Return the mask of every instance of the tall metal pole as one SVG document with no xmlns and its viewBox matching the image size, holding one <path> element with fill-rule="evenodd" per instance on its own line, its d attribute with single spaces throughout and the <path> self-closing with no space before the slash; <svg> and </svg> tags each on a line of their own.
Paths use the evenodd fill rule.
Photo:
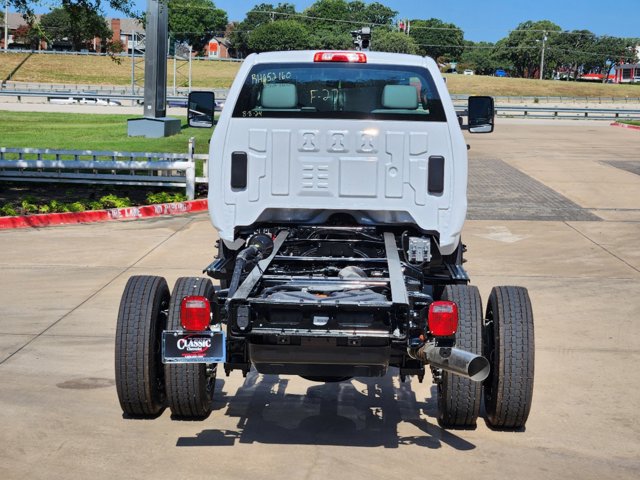
<svg viewBox="0 0 640 480">
<path fill-rule="evenodd" d="M 165 117 L 166 113 L 167 54 L 168 38 L 168 5 L 161 0 L 148 0 L 145 52 L 145 97 L 144 118 L 158 118 Z"/>
<path fill-rule="evenodd" d="M 545 48 L 547 39 L 547 35 L 545 31 L 544 33 L 542 47 L 541 57 L 540 70 L 540 80 L 543 80 L 544 68 L 544 64 Z"/>
<path fill-rule="evenodd" d="M 131 34 L 131 95 L 135 95 L 135 51 L 137 43 L 137 34 L 134 30 Z M 132 99 L 132 106 L 134 101 Z"/>
<path fill-rule="evenodd" d="M 168 42 L 168 8 L 166 0 L 147 0 L 147 10 L 144 60 L 145 64 L 144 75 L 144 118 L 128 119 L 128 136 L 144 136 L 148 138 L 159 138 L 174 135 L 181 131 L 181 119 L 166 116 L 167 104 L 167 64 Z"/>
<path fill-rule="evenodd" d="M 4 48 L 5 52 L 7 52 L 8 46 L 8 16 L 9 0 L 6 0 L 5 6 L 4 25 Z"/>
</svg>

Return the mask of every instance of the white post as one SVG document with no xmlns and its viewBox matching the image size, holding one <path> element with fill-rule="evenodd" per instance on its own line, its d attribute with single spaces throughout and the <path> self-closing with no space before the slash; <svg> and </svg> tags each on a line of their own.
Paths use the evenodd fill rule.
<svg viewBox="0 0 640 480">
<path fill-rule="evenodd" d="M 188 200 L 194 200 L 195 196 L 195 189 L 196 179 L 195 168 L 196 166 L 194 158 L 195 148 L 195 137 L 190 137 L 188 145 L 188 160 L 190 164 L 185 173 L 186 177 L 186 193 Z"/>
<path fill-rule="evenodd" d="M 193 46 L 189 45 L 189 65 L 188 84 L 188 90 L 189 94 L 191 92 L 192 82 L 192 47 Z"/>
</svg>

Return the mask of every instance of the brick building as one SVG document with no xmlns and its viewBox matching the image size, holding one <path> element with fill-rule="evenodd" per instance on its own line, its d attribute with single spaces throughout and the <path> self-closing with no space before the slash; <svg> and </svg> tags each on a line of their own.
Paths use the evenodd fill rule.
<svg viewBox="0 0 640 480">
<path fill-rule="evenodd" d="M 228 41 L 224 38 L 220 37 L 215 37 L 210 39 L 208 43 L 205 47 L 205 56 L 210 59 L 225 59 L 230 58 L 229 51 L 230 45 Z"/>
</svg>

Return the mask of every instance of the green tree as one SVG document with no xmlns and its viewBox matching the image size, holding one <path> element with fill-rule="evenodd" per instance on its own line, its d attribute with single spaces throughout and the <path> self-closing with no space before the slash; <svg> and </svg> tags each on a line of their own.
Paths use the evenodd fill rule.
<svg viewBox="0 0 640 480">
<path fill-rule="evenodd" d="M 311 48 L 311 40 L 309 31 L 306 26 L 299 22 L 294 20 L 279 20 L 263 24 L 254 29 L 249 35 L 247 40 L 247 44 L 250 50 L 254 52 L 270 51 L 301 50 Z"/>
<path fill-rule="evenodd" d="M 600 62 L 599 66 L 601 71 L 604 75 L 603 82 L 606 82 L 610 69 L 619 64 L 637 62 L 635 47 L 637 44 L 637 39 L 603 36 L 598 39 L 595 46 L 595 58 L 594 65 Z"/>
<path fill-rule="evenodd" d="M 364 26 L 391 25 L 397 12 L 378 2 L 367 4 L 359 0 L 348 2 L 344 0 L 318 0 L 304 11 L 304 22 L 312 33 L 316 48 L 353 49 L 353 38 L 350 32 Z"/>
<path fill-rule="evenodd" d="M 305 23 L 315 31 L 327 30 L 328 31 L 340 31 L 348 33 L 355 25 L 343 21 L 347 20 L 351 20 L 351 12 L 349 7 L 349 3 L 344 0 L 318 0 L 305 10 L 303 14 L 307 16 Z M 359 4 L 356 9 L 361 7 Z"/>
<path fill-rule="evenodd" d="M 495 44 L 488 42 L 481 42 L 465 41 L 465 49 L 460 59 L 459 69 L 464 69 L 469 68 L 475 71 L 476 74 L 487 75 L 492 74 L 497 69 L 503 66 L 500 61 L 496 58 L 495 51 Z"/>
<path fill-rule="evenodd" d="M 373 31 L 371 46 L 371 50 L 378 51 L 401 53 L 414 54 L 418 53 L 418 47 L 414 39 L 404 33 L 386 30 L 379 28 Z"/>
<path fill-rule="evenodd" d="M 378 2 L 367 4 L 359 0 L 348 2 L 344 0 L 318 0 L 303 12 L 306 17 L 304 21 L 313 32 L 332 32 L 338 34 L 350 34 L 351 31 L 364 26 L 392 25 L 397 12 Z"/>
<path fill-rule="evenodd" d="M 464 34 L 462 30 L 453 23 L 446 23 L 438 19 L 432 18 L 427 20 L 411 20 L 410 25 L 410 34 L 417 44 L 421 54 L 430 56 L 436 60 L 446 56 L 451 60 L 458 60 L 464 51 Z"/>
<path fill-rule="evenodd" d="M 92 11 L 99 15 L 102 6 L 108 5 L 113 9 L 122 12 L 129 17 L 140 18 L 140 13 L 137 9 L 134 0 L 58 0 L 57 2 L 54 0 L 55 3 L 59 3 L 63 7 L 81 7 L 87 11 Z M 42 2 L 38 0 L 9 0 L 9 5 L 18 12 L 22 13 L 25 17 L 29 17 L 33 22 L 34 16 L 33 7 L 42 5 Z"/>
<path fill-rule="evenodd" d="M 353 38 L 350 33 L 341 32 L 337 32 L 329 30 L 321 30 L 311 34 L 310 44 L 310 48 L 317 49 L 348 50 L 353 49 L 354 45 L 353 42 Z"/>
<path fill-rule="evenodd" d="M 254 6 L 247 14 L 244 20 L 240 23 L 234 24 L 229 35 L 229 38 L 234 56 L 243 58 L 252 51 L 248 44 L 248 40 L 253 30 L 260 26 L 278 19 L 289 19 L 291 15 L 296 13 L 295 7 L 289 3 L 280 3 L 276 6 L 266 3 L 262 3 Z"/>
<path fill-rule="evenodd" d="M 558 34 L 548 49 L 554 53 L 557 59 L 557 67 L 566 73 L 566 79 L 577 78 L 579 70 L 590 67 L 588 66 L 594 62 L 594 51 L 597 40 L 597 36 L 588 30 L 576 30 L 569 32 L 565 32 Z"/>
<path fill-rule="evenodd" d="M 64 4 L 62 8 L 57 8 L 42 17 L 40 24 L 43 32 L 49 42 L 69 42 L 72 48 L 77 51 L 89 47 L 93 38 L 97 37 L 106 41 L 111 38 L 112 34 L 103 16 L 96 11 L 81 4 Z"/>
<path fill-rule="evenodd" d="M 553 70 L 561 60 L 561 56 L 554 47 L 561 37 L 561 27 L 548 20 L 536 21 L 527 21 L 520 24 L 512 31 L 501 45 L 500 57 L 512 64 L 515 76 L 529 78 L 539 77 L 543 46 L 545 50 L 545 73 Z"/>
<path fill-rule="evenodd" d="M 349 3 L 349 8 L 354 20 L 360 21 L 379 26 L 382 25 L 393 25 L 394 19 L 397 15 L 399 13 L 382 4 L 377 2 L 366 4 L 360 1 L 353 1 Z M 364 9 L 361 5 L 365 5 Z"/>
<path fill-rule="evenodd" d="M 207 43 L 209 39 L 215 35 L 222 35 L 227 27 L 227 15 L 225 11 L 217 8 L 212 0 L 172 0 L 168 3 L 169 7 L 169 31 L 172 38 L 180 42 L 185 42 L 192 46 L 194 50 L 201 51 Z"/>
<path fill-rule="evenodd" d="M 16 29 L 13 34 L 14 40 L 17 44 L 23 45 L 30 49 L 37 49 L 39 44 L 40 36 L 40 31 L 38 26 L 34 26 L 27 24 L 23 24 Z"/>
</svg>

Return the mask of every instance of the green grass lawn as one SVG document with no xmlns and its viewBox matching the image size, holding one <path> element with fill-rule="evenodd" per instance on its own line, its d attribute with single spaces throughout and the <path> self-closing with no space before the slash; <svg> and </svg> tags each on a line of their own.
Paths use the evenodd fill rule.
<svg viewBox="0 0 640 480">
<path fill-rule="evenodd" d="M 141 137 L 127 137 L 127 121 L 132 115 L 119 115 L 19 112 L 0 111 L 0 147 L 68 149 L 75 150 L 112 150 L 132 152 L 156 152 L 183 153 L 187 151 L 189 138 L 196 137 L 196 153 L 207 153 L 212 130 L 199 128 L 185 128 L 186 118 L 181 118 L 183 129 L 179 134 L 171 137 L 152 139 Z"/>
<path fill-rule="evenodd" d="M 196 153 L 207 153 L 212 129 L 194 128 L 183 128 L 179 134 L 167 138 L 151 139 L 140 137 L 127 137 L 127 120 L 133 116 L 122 115 L 20 112 L 0 111 L 0 147 L 133 152 L 186 153 L 190 136 L 196 138 Z M 102 199 L 116 195 L 120 200 L 136 205 L 145 204 L 147 194 L 158 194 L 159 188 L 127 186 L 121 187 L 112 186 L 56 184 L 8 183 L 0 182 L 0 216 L 30 213 L 46 213 L 78 208 L 74 202 L 82 201 L 84 209 Z M 197 162 L 195 174 L 202 175 L 202 162 Z M 174 193 L 184 193 L 183 189 L 167 189 Z M 182 125 L 186 126 L 186 118 L 182 117 Z"/>
</svg>

